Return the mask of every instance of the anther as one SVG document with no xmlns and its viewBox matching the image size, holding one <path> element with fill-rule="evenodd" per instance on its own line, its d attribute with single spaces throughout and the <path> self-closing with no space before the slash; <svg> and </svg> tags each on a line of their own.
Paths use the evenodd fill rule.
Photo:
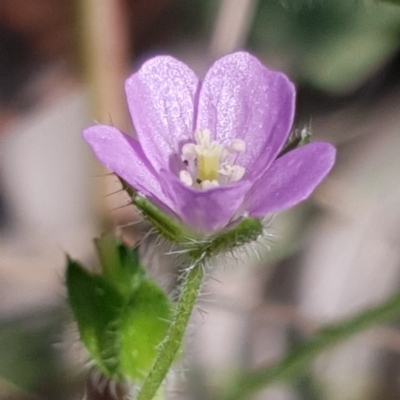
<svg viewBox="0 0 400 400">
<path fill-rule="evenodd" d="M 238 165 L 234 165 L 231 168 L 230 177 L 230 181 L 235 182 L 236 182 L 242 179 L 246 171 L 244 167 Z"/>
<path fill-rule="evenodd" d="M 190 161 L 194 161 L 196 158 L 197 157 L 196 146 L 194 143 L 187 143 L 183 145 L 182 150 L 182 160 Z"/>
<path fill-rule="evenodd" d="M 230 144 L 229 147 L 231 151 L 238 152 L 240 153 L 245 151 L 246 149 L 246 142 L 240 139 L 233 139 Z"/>
<path fill-rule="evenodd" d="M 214 188 L 219 186 L 219 184 L 217 180 L 204 180 L 202 183 L 202 189 L 209 189 Z"/>
<path fill-rule="evenodd" d="M 181 170 L 179 174 L 180 181 L 186 186 L 192 186 L 193 184 L 193 180 L 189 172 L 184 170 Z"/>
</svg>

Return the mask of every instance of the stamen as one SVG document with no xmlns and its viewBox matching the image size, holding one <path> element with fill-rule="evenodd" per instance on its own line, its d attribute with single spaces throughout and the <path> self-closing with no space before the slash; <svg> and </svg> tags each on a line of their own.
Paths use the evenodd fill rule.
<svg viewBox="0 0 400 400">
<path fill-rule="evenodd" d="M 201 184 L 202 189 L 209 189 L 220 186 L 217 180 L 211 180 L 213 181 L 207 180 L 203 180 Z"/>
<path fill-rule="evenodd" d="M 245 168 L 241 166 L 237 165 L 233 165 L 231 168 L 231 172 L 229 177 L 231 182 L 236 182 L 243 178 L 243 177 L 245 173 Z"/>
<path fill-rule="evenodd" d="M 227 177 L 227 182 L 234 182 L 238 181 L 244 176 L 245 172 L 245 168 L 241 166 L 237 165 L 225 165 L 218 171 L 220 175 Z"/>
<path fill-rule="evenodd" d="M 240 139 L 233 139 L 230 144 L 228 148 L 232 151 L 241 153 L 245 151 L 246 149 L 246 142 Z"/>
<path fill-rule="evenodd" d="M 186 186 L 192 186 L 193 184 L 193 179 L 189 172 L 184 170 L 181 170 L 179 174 L 180 181 Z"/>
<path fill-rule="evenodd" d="M 224 176 L 230 176 L 232 167 L 231 165 L 225 165 L 218 171 L 219 173 L 220 174 Z"/>
<path fill-rule="evenodd" d="M 234 139 L 227 145 L 220 144 L 219 142 L 211 140 L 211 132 L 207 129 L 206 129 L 194 133 L 195 143 L 186 143 L 182 148 L 181 158 L 185 169 L 180 172 L 179 176 L 181 181 L 187 186 L 192 186 L 203 189 L 209 189 L 227 183 L 240 181 L 245 174 L 245 168 L 235 163 L 238 153 L 246 151 L 246 143 L 241 139 Z"/>
<path fill-rule="evenodd" d="M 187 143 L 183 145 L 182 150 L 182 160 L 185 161 L 194 161 L 196 158 L 197 157 L 196 146 L 194 143 Z"/>
<path fill-rule="evenodd" d="M 195 139 L 197 143 L 201 146 L 206 146 L 207 148 L 210 144 L 211 133 L 210 130 L 206 129 L 203 130 L 195 132 Z"/>
</svg>

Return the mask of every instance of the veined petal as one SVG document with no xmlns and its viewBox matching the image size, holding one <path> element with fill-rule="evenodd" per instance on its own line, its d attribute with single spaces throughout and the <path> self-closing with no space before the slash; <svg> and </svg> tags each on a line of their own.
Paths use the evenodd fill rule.
<svg viewBox="0 0 400 400">
<path fill-rule="evenodd" d="M 276 157 L 286 141 L 293 122 L 295 101 L 295 90 L 293 85 L 284 74 L 268 70 L 253 56 L 244 52 L 239 52 L 224 57 L 215 62 L 206 75 L 199 96 L 199 108 L 197 122 L 197 129 L 208 129 L 214 134 L 214 139 L 226 144 L 236 137 L 246 142 L 246 151 L 238 156 L 237 163 L 246 168 L 248 179 L 256 176 L 270 164 Z"/>
<path fill-rule="evenodd" d="M 195 100 L 198 90 L 199 82 L 193 71 L 184 64 L 169 56 L 158 56 L 144 63 L 138 72 L 132 75 L 126 82 L 125 88 L 130 111 L 139 140 L 144 152 L 156 171 L 159 172 L 161 168 L 168 168 L 170 157 L 180 153 L 181 145 L 193 137 L 195 106 Z"/>
<path fill-rule="evenodd" d="M 166 171 L 162 171 L 160 176 L 165 180 L 167 188 L 166 190 L 174 203 L 174 208 L 180 219 L 194 231 L 205 233 L 213 233 L 227 226 L 232 218 L 242 205 L 245 196 L 251 186 L 251 182 L 243 181 L 232 184 L 200 190 L 191 187 L 187 187 L 174 176 Z"/>
<path fill-rule="evenodd" d="M 90 144 L 95 155 L 102 165 L 114 172 L 132 186 L 144 195 L 157 203 L 170 208 L 171 204 L 170 200 L 166 197 L 156 174 L 143 153 L 139 143 L 134 139 L 124 134 L 114 127 L 103 125 L 98 125 L 87 128 L 83 132 L 84 139 Z"/>
<path fill-rule="evenodd" d="M 293 206 L 307 198 L 327 174 L 331 169 L 335 161 L 335 148 L 328 143 L 316 142 L 296 149 L 277 159 L 264 174 L 256 182 L 248 194 L 246 201 L 247 205 L 246 209 L 251 217 L 260 217 L 270 213 L 286 209 Z"/>
</svg>

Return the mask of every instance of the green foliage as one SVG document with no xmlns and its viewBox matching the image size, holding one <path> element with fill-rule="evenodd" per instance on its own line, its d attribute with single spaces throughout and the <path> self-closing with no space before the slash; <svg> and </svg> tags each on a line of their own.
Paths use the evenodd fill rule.
<svg viewBox="0 0 400 400">
<path fill-rule="evenodd" d="M 128 295 L 136 290 L 145 277 L 145 268 L 141 265 L 137 249 L 130 249 L 117 239 L 110 235 L 103 235 L 102 237 L 94 241 L 99 258 L 103 276 L 105 280 L 111 284 L 123 295 Z"/>
<path fill-rule="evenodd" d="M 400 5 L 400 0 L 379 0 L 385 3 L 391 3 L 396 5 Z"/>
<path fill-rule="evenodd" d="M 78 325 L 81 338 L 90 355 L 97 366 L 105 375 L 117 380 L 131 378 L 140 381 L 148 372 L 153 362 L 157 352 L 157 347 L 163 339 L 168 328 L 171 311 L 171 305 L 165 293 L 153 282 L 146 276 L 144 268 L 140 265 L 137 249 L 129 249 L 118 240 L 110 236 L 105 236 L 95 241 L 102 268 L 102 274 L 92 274 L 85 270 L 79 263 L 68 258 L 67 275 L 67 285 L 69 301 Z"/>
<path fill-rule="evenodd" d="M 48 392 L 60 389 L 68 379 L 69 372 L 60 361 L 57 352 L 54 347 L 54 342 L 58 341 L 64 325 L 64 310 L 57 307 L 44 310 L 36 310 L 32 313 L 15 313 L 6 318 L 0 318 L 0 396 L 2 400 L 12 398 L 12 393 L 7 396 L 7 392 L 11 391 L 11 393 L 24 391 L 26 396 L 32 398 L 28 393 L 34 394 L 43 399 L 44 389 Z M 48 383 L 43 386 L 43 382 Z"/>
<path fill-rule="evenodd" d="M 397 51 L 400 31 L 400 9 L 376 0 L 262 0 L 257 3 L 257 10 L 251 30 L 249 44 L 258 54 L 265 54 L 265 58 L 272 67 L 286 70 L 298 83 L 307 84 L 328 92 L 342 94 L 350 92 L 360 86 L 365 80 L 385 63 Z M 390 0 L 398 4 L 400 0 Z"/>
<path fill-rule="evenodd" d="M 400 290 L 383 304 L 374 308 L 368 310 L 341 322 L 321 329 L 316 335 L 307 341 L 294 347 L 282 360 L 271 366 L 266 368 L 254 371 L 248 372 L 239 377 L 229 390 L 223 400 L 238 400 L 250 398 L 252 394 L 265 387 L 279 381 L 290 381 L 303 375 L 312 361 L 320 354 L 324 351 L 343 342 L 351 337 L 372 327 L 398 318 L 400 314 Z"/>
<path fill-rule="evenodd" d="M 77 322 L 82 340 L 97 366 L 108 376 L 114 376 L 118 371 L 119 363 L 118 356 L 119 342 L 118 327 L 120 315 L 120 311 L 123 305 L 123 299 L 119 294 L 103 277 L 90 274 L 78 263 L 68 259 L 67 278 L 67 284 L 69 301 Z"/>
<path fill-rule="evenodd" d="M 136 291 L 135 295 L 124 309 L 122 318 L 121 331 L 121 366 L 124 371 L 135 371 L 136 378 L 144 379 L 151 366 L 150 361 L 155 360 L 157 349 L 157 345 L 161 343 L 165 336 L 166 330 L 169 324 L 165 318 L 170 318 L 170 313 L 171 307 L 164 294 L 152 281 L 143 281 Z M 131 310 L 135 310 L 134 314 Z"/>
</svg>

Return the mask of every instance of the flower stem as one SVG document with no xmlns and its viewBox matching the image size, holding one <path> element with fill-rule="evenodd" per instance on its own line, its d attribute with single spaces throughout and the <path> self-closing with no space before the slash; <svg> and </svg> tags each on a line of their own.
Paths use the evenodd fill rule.
<svg viewBox="0 0 400 400">
<path fill-rule="evenodd" d="M 155 361 L 151 371 L 144 382 L 142 387 L 137 397 L 137 400 L 152 400 L 155 396 L 176 357 L 176 355 L 181 348 L 184 335 L 189 319 L 197 298 L 204 274 L 202 263 L 197 261 L 194 266 L 189 271 L 185 279 L 175 315 L 165 339 L 161 344 Z"/>
</svg>

